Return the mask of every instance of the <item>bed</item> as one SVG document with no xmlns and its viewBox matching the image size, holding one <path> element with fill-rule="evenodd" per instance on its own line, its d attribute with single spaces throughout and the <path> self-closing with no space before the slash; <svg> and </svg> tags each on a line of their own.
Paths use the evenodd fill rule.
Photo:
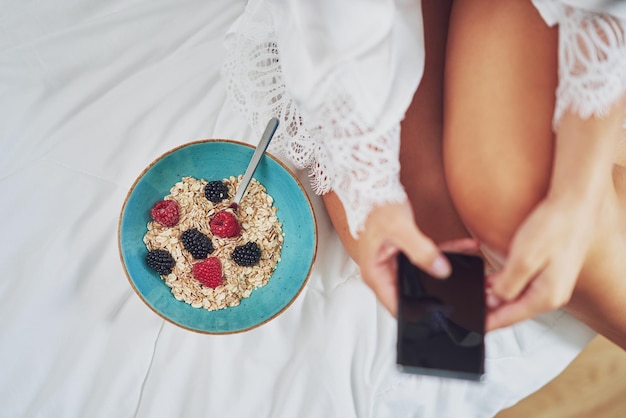
<svg viewBox="0 0 626 418">
<path fill-rule="evenodd" d="M 152 0 L 62 0 L 55 2 L 4 0 L 0 21 L 0 217 L 2 221 L 0 300 L 0 417 L 489 417 L 540 388 L 562 371 L 596 334 L 561 311 L 487 335 L 487 379 L 483 383 L 401 374 L 395 364 L 396 323 L 360 279 L 357 267 L 343 250 L 319 198 L 309 189 L 306 173 L 299 173 L 316 213 L 319 241 L 316 261 L 307 284 L 293 304 L 278 317 L 251 331 L 230 335 L 207 335 L 182 329 L 154 314 L 134 292 L 124 273 L 117 248 L 117 222 L 127 192 L 138 174 L 160 154 L 183 143 L 206 138 L 227 138 L 255 144 L 259 135 L 229 105 L 220 72 L 224 56 L 223 35 L 245 6 L 244 1 Z"/>
</svg>

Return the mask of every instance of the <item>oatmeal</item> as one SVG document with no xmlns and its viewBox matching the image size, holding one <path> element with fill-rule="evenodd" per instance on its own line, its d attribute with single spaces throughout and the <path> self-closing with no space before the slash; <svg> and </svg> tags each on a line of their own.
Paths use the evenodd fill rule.
<svg viewBox="0 0 626 418">
<path fill-rule="evenodd" d="M 160 275 L 176 299 L 188 303 L 193 307 L 214 310 L 239 305 L 241 299 L 249 297 L 253 290 L 267 284 L 279 261 L 283 239 L 282 226 L 276 215 L 277 209 L 273 204 L 273 199 L 256 179 L 252 180 L 236 213 L 229 207 L 241 177 L 231 177 L 221 181 L 223 189 L 219 199 L 214 198 L 217 182 L 213 181 L 206 192 L 205 187 L 209 182 L 191 177 L 185 177 L 171 188 L 170 194 L 164 197 L 164 201 L 176 201 L 168 205 L 160 205 L 169 210 L 165 215 L 168 222 L 150 221 L 143 241 L 151 254 L 156 250 L 167 251 L 173 259 L 170 269 L 161 270 Z M 210 223 L 220 223 L 219 227 L 225 228 L 223 218 L 236 219 L 239 229 L 236 235 L 213 232 Z M 175 211 L 179 221 L 174 226 L 164 226 L 169 223 Z M 163 261 L 159 260 L 158 267 L 162 269 Z"/>
</svg>

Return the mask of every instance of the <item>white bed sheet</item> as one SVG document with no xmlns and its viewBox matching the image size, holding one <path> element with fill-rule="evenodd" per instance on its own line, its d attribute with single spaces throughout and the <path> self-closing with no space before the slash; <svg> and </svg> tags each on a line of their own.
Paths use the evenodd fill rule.
<svg viewBox="0 0 626 418">
<path fill-rule="evenodd" d="M 227 336 L 209 336 L 186 331 L 162 320 L 143 304 L 130 287 L 119 261 L 116 230 L 119 213 L 128 188 L 146 165 L 169 148 L 200 138 L 231 138 L 255 143 L 257 136 L 228 105 L 219 72 L 224 55 L 222 36 L 244 7 L 243 1 L 155 0 L 62 0 L 51 2 L 28 0 L 0 0 L 0 267 L 0 417 L 386 417 L 486 417 L 532 393 L 560 372 L 595 334 L 560 312 L 488 335 L 487 381 L 481 384 L 400 374 L 395 368 L 395 321 L 378 304 L 334 234 L 319 198 L 309 191 L 317 216 L 320 240 L 317 259 L 308 284 L 294 304 L 279 317 L 250 332 Z"/>
</svg>

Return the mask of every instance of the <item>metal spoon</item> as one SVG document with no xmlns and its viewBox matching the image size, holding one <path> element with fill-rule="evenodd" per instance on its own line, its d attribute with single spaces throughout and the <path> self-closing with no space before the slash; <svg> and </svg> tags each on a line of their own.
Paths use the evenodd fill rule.
<svg viewBox="0 0 626 418">
<path fill-rule="evenodd" d="M 278 119 L 274 117 L 269 120 L 265 130 L 248 165 L 242 180 L 239 184 L 233 201 L 229 207 L 236 211 L 244 195 L 258 165 L 270 142 L 277 128 L 279 123 Z"/>
</svg>

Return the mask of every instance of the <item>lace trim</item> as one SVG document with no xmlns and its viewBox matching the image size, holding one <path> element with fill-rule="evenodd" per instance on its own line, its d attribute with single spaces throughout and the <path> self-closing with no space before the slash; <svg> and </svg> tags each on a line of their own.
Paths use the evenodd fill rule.
<svg viewBox="0 0 626 418">
<path fill-rule="evenodd" d="M 613 16 L 585 11 L 568 7 L 563 18 L 559 22 L 559 84 L 557 90 L 557 100 L 553 123 L 555 130 L 564 112 L 570 109 L 583 118 L 606 116 L 612 106 L 626 91 L 626 43 L 625 24 Z M 624 126 L 626 129 L 626 117 Z"/>
<path fill-rule="evenodd" d="M 228 55 L 221 73 L 227 83 L 227 90 L 230 101 L 236 111 L 246 116 L 252 128 L 260 134 L 263 130 L 266 123 L 271 117 L 276 117 L 281 121 L 269 149 L 280 157 L 288 157 L 299 170 L 310 166 L 315 152 L 314 141 L 304 127 L 301 114 L 287 94 L 283 79 L 274 31 L 266 32 L 266 25 L 249 22 L 248 33 L 239 33 L 227 38 Z M 328 186 L 323 180 L 315 186 L 315 190 L 327 190 Z"/>
<path fill-rule="evenodd" d="M 399 159 L 400 134 L 399 123 L 395 126 L 381 131 L 370 127 L 361 116 L 351 93 L 342 87 L 350 84 L 342 81 L 342 74 L 335 74 L 322 105 L 311 114 L 304 115 L 288 92 L 283 77 L 276 34 L 269 14 L 250 13 L 246 10 L 239 25 L 239 29 L 226 37 L 227 55 L 222 74 L 227 83 L 228 96 L 236 111 L 245 115 L 254 130 L 260 134 L 269 118 L 278 117 L 280 123 L 270 147 L 272 153 L 291 160 L 298 169 L 308 169 L 313 189 L 319 195 L 333 190 L 341 200 L 346 212 L 351 234 L 356 237 L 363 227 L 368 214 L 374 207 L 383 203 L 403 202 L 407 198 L 399 179 L 400 168 Z"/>
</svg>

